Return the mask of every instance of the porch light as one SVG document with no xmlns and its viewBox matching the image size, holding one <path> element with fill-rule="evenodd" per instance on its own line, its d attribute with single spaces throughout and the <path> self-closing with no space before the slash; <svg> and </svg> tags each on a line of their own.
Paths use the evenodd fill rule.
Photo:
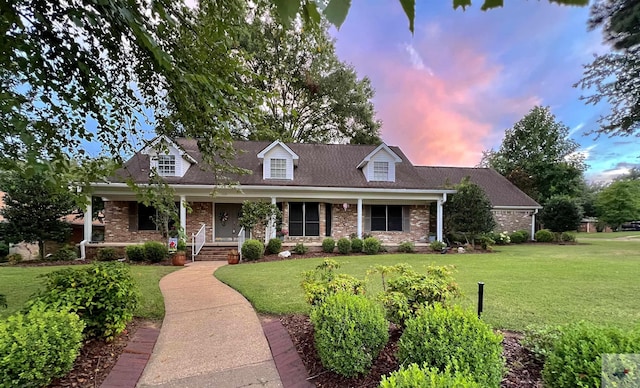
<svg viewBox="0 0 640 388">
<path fill-rule="evenodd" d="M 348 209 L 349 205 L 349 204 L 345 202 L 342 206 L 345 211 Z"/>
</svg>

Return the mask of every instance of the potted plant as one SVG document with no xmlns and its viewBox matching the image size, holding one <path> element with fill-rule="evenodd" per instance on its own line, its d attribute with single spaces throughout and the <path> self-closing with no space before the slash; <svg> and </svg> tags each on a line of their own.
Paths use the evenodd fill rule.
<svg viewBox="0 0 640 388">
<path fill-rule="evenodd" d="M 186 261 L 186 243 L 184 239 L 180 238 L 178 241 L 177 245 L 177 249 L 175 253 L 172 258 L 172 265 L 177 266 L 184 266 Z"/>
<path fill-rule="evenodd" d="M 237 250 L 233 249 L 228 252 L 228 264 L 238 264 L 240 259 L 240 256 Z"/>
</svg>

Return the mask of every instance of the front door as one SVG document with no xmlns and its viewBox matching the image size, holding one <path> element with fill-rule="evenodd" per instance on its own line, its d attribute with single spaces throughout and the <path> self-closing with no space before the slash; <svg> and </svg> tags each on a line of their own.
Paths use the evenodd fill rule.
<svg viewBox="0 0 640 388">
<path fill-rule="evenodd" d="M 238 220 L 241 210 L 241 204 L 232 204 L 216 203 L 215 208 L 216 212 L 215 217 L 215 241 L 236 241 L 240 228 Z"/>
</svg>

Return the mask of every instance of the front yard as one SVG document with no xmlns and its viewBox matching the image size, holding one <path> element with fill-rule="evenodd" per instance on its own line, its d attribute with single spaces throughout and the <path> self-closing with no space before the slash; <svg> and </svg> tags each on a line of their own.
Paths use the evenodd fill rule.
<svg viewBox="0 0 640 388">
<path fill-rule="evenodd" d="M 459 303 L 475 309 L 477 301 L 477 281 L 485 282 L 484 320 L 496 328 L 522 331 L 527 325 L 562 324 L 584 320 L 599 324 L 610 324 L 625 329 L 632 328 L 640 322 L 640 266 L 640 240 L 622 241 L 591 240 L 587 243 L 572 245 L 527 244 L 496 247 L 496 252 L 489 254 L 407 254 L 337 257 L 342 266 L 338 271 L 363 278 L 368 268 L 376 264 L 389 265 L 406 262 L 418 270 L 425 265 L 455 265 L 458 271 L 453 275 L 466 295 Z M 300 284 L 302 272 L 316 267 L 323 259 L 304 259 L 221 267 L 214 275 L 239 291 L 250 300 L 258 312 L 272 314 L 308 313 L 309 307 L 305 302 Z M 379 292 L 379 279 L 372 279 L 368 293 Z"/>
</svg>

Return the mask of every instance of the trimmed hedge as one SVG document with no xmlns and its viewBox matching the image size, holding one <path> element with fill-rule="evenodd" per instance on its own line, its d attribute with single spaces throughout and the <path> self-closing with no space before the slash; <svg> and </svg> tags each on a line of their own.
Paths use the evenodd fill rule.
<svg viewBox="0 0 640 388">
<path fill-rule="evenodd" d="M 398 246 L 398 252 L 409 253 L 413 253 L 415 250 L 415 245 L 414 243 L 409 241 L 404 241 L 406 242 L 401 242 Z"/>
<path fill-rule="evenodd" d="M 341 254 L 345 255 L 349 254 L 350 251 L 352 246 L 352 242 L 347 238 L 343 237 L 338 240 L 337 244 L 338 252 Z"/>
<path fill-rule="evenodd" d="M 54 378 L 63 376 L 71 370 L 82 345 L 82 332 L 84 328 L 84 324 L 76 314 L 65 311 L 55 311 L 40 303 L 33 305 L 27 313 L 17 313 L 0 322 L 0 387 L 36 387 L 47 386 Z"/>
<path fill-rule="evenodd" d="M 269 253 L 273 254 L 277 254 L 281 251 L 282 245 L 282 241 L 277 238 L 273 238 L 268 241 L 267 248 L 266 248 Z"/>
<path fill-rule="evenodd" d="M 501 336 L 494 334 L 490 326 L 483 322 L 471 311 L 467 311 L 458 306 L 453 306 L 449 309 L 437 304 L 426 308 L 418 313 L 416 317 L 406 321 L 406 327 L 398 343 L 398 359 L 406 363 L 412 363 L 425 364 L 436 368 L 441 371 L 450 370 L 454 373 L 463 373 L 472 375 L 482 387 L 499 387 L 502 379 L 504 364 L 502 353 Z"/>
<path fill-rule="evenodd" d="M 325 367 L 343 376 L 352 377 L 367 372 L 378 355 L 389 339 L 388 326 L 382 307 L 363 296 L 340 292 L 326 298 L 323 303 L 314 307 L 311 312 L 310 318 L 314 326 L 314 340 L 319 357 Z"/>
<path fill-rule="evenodd" d="M 72 247 L 68 245 L 65 245 L 57 250 L 54 254 L 51 255 L 50 259 L 54 261 L 70 261 L 74 260 L 78 258 L 75 248 Z"/>
<path fill-rule="evenodd" d="M 363 247 L 363 240 L 359 238 L 356 237 L 356 238 L 351 239 L 351 248 L 352 252 L 357 253 L 363 252 L 362 251 Z"/>
<path fill-rule="evenodd" d="M 139 245 L 130 245 L 125 248 L 125 252 L 127 257 L 130 261 L 139 262 L 145 261 L 146 257 L 145 249 L 143 246 Z"/>
<path fill-rule="evenodd" d="M 79 315 L 86 325 L 86 331 L 89 336 L 101 337 L 110 340 L 125 329 L 126 325 L 133 317 L 133 313 L 138 305 L 139 297 L 135 282 L 131 275 L 128 265 L 117 262 L 104 262 L 81 268 L 67 268 L 49 273 L 45 277 L 45 289 L 28 302 L 28 306 L 41 302 L 53 309 L 62 310 L 66 309 Z"/>
<path fill-rule="evenodd" d="M 158 263 L 168 258 L 169 253 L 167 245 L 160 242 L 154 241 L 146 241 L 143 246 L 145 251 L 145 256 L 146 260 L 148 260 L 152 263 Z"/>
<path fill-rule="evenodd" d="M 414 388 L 418 387 L 423 388 L 481 388 L 481 386 L 476 382 L 472 376 L 458 373 L 454 374 L 447 372 L 441 372 L 436 368 L 430 368 L 426 366 L 422 368 L 417 364 L 413 363 L 406 367 L 402 367 L 398 370 L 391 373 L 389 377 L 385 375 L 380 383 L 379 388 Z"/>
<path fill-rule="evenodd" d="M 251 261 L 259 259 L 263 257 L 264 251 L 264 247 L 263 243 L 257 240 L 253 239 L 248 239 L 250 240 L 246 240 L 242 246 L 241 251 L 243 260 Z"/>
<path fill-rule="evenodd" d="M 553 242 L 555 239 L 554 233 L 550 231 L 545 229 L 544 229 L 537 231 L 535 234 L 535 240 L 538 242 Z"/>
<path fill-rule="evenodd" d="M 323 240 L 322 245 L 322 251 L 325 253 L 333 253 L 336 244 L 334 239 L 330 237 L 328 237 Z"/>
<path fill-rule="evenodd" d="M 114 261 L 118 258 L 117 255 L 116 249 L 112 247 L 106 247 L 102 248 L 99 248 L 97 252 L 96 257 L 98 261 Z"/>
<path fill-rule="evenodd" d="M 294 252 L 292 253 L 301 254 L 305 254 L 308 252 L 309 248 L 307 247 L 302 243 L 297 243 L 292 250 Z"/>
<path fill-rule="evenodd" d="M 527 236 L 520 231 L 512 232 L 509 236 L 511 243 L 516 244 L 521 244 L 527 241 Z"/>
<path fill-rule="evenodd" d="M 362 251 L 367 254 L 370 255 L 374 255 L 379 253 L 381 248 L 381 241 L 374 237 L 369 237 L 365 239 L 364 238 L 363 244 Z"/>
</svg>

